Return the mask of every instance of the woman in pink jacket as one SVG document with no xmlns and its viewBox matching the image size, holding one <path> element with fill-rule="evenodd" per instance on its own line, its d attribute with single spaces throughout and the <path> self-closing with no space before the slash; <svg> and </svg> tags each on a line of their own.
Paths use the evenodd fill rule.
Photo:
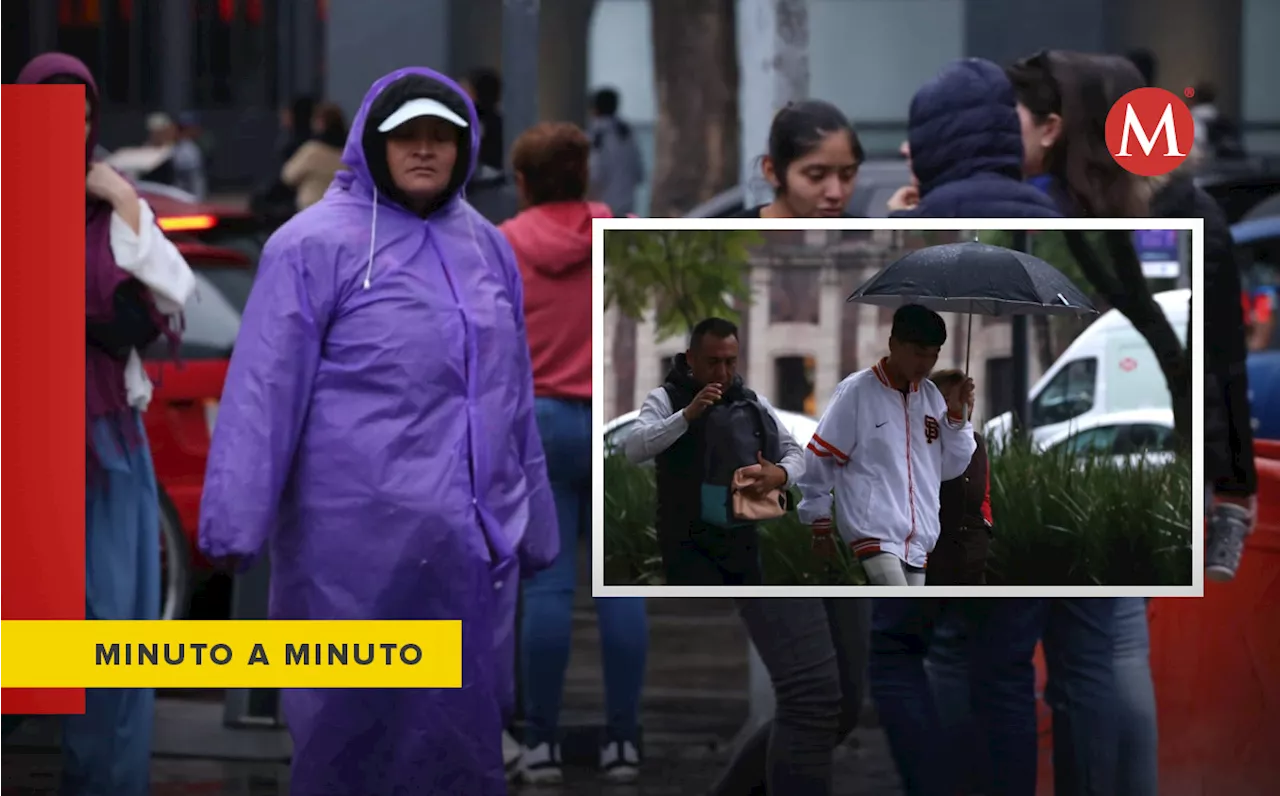
<svg viewBox="0 0 1280 796">
<path fill-rule="evenodd" d="M 557 510 L 561 545 L 556 563 L 525 582 L 520 648 L 520 674 L 527 727 L 520 758 L 515 763 L 522 779 L 530 783 L 558 783 L 562 778 L 558 725 L 565 674 L 569 656 L 579 537 L 590 529 L 592 458 L 592 219 L 612 217 L 608 206 L 586 202 L 590 143 L 583 131 L 570 123 L 543 123 L 521 134 L 513 147 L 513 164 L 521 212 L 500 227 L 515 252 L 524 283 L 525 315 L 534 376 L 536 418 L 547 458 Z M 600 765 L 607 778 L 628 782 L 638 776 L 638 715 L 648 641 L 644 598 L 598 598 L 596 602 L 603 652 L 608 736 L 600 754 Z"/>
</svg>

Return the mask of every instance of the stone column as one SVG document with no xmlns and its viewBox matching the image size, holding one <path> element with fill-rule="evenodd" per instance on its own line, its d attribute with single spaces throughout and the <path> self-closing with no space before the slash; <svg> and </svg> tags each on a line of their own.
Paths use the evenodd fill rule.
<svg viewBox="0 0 1280 796">
<path fill-rule="evenodd" d="M 778 267 L 771 264 L 755 264 L 750 269 L 748 279 L 753 305 L 748 317 L 750 343 L 745 376 L 753 390 L 770 397 L 774 383 L 774 374 L 771 357 L 770 326 L 770 296 L 772 267 Z"/>
<path fill-rule="evenodd" d="M 819 324 L 815 357 L 815 380 L 814 392 L 816 412 L 821 415 L 841 378 L 841 315 L 845 297 L 842 292 L 840 274 L 834 263 L 830 262 L 822 268 L 820 276 L 819 311 Z"/>
</svg>

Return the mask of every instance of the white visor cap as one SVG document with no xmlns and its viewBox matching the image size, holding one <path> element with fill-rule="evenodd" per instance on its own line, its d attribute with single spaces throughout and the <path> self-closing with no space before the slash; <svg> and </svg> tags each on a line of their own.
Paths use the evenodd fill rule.
<svg viewBox="0 0 1280 796">
<path fill-rule="evenodd" d="M 441 118 L 460 128 L 469 128 L 469 123 L 460 116 L 438 100 L 427 98 L 416 98 L 405 102 L 382 122 L 377 128 L 379 132 L 386 133 L 413 119 L 426 116 Z"/>
</svg>

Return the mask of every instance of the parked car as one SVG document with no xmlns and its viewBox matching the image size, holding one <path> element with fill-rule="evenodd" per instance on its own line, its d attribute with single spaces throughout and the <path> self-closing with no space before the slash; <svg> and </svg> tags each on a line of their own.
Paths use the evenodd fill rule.
<svg viewBox="0 0 1280 796">
<path fill-rule="evenodd" d="M 1145 409 L 1171 411 L 1171 400 L 1160 365 L 1146 340 L 1118 310 L 1111 309 L 1088 326 L 1050 367 L 1031 389 L 1029 394 L 1031 435 L 1034 443 L 1041 444 L 1118 412 Z M 1181 341 L 1185 346 L 1189 312 L 1190 289 L 1158 292 L 1153 296 Z M 1013 427 L 1012 413 L 1007 412 L 988 422 L 983 431 L 992 446 L 1000 445 Z"/>
<path fill-rule="evenodd" d="M 185 614 L 197 579 L 211 569 L 198 552 L 197 541 L 200 502 L 210 441 L 231 353 L 253 281 L 252 261 L 242 252 L 189 241 L 177 241 L 177 246 L 196 274 L 197 291 L 184 309 L 184 331 L 179 354 L 182 365 L 174 365 L 167 340 L 160 340 L 144 354 L 145 366 L 156 390 L 144 419 L 159 484 L 161 511 L 163 588 L 162 619 L 179 619 Z"/>
<path fill-rule="evenodd" d="M 193 195 L 172 186 L 148 182 L 137 182 L 137 189 L 152 207 L 160 226 L 171 239 L 196 241 L 207 245 L 237 250 L 255 264 L 272 229 L 254 214 L 246 210 L 226 205 L 198 201 Z"/>
<path fill-rule="evenodd" d="M 630 411 L 608 422 L 604 429 L 606 455 L 620 454 L 626 439 L 634 428 L 634 424 L 639 415 L 639 411 Z M 782 410 L 775 410 L 783 425 L 802 447 L 807 445 L 817 427 L 817 421 L 809 416 Z"/>
<path fill-rule="evenodd" d="M 878 159 L 865 161 L 859 170 L 854 192 L 847 207 L 847 212 L 854 217 L 877 218 L 889 217 L 887 202 L 899 188 L 909 183 L 911 176 L 910 170 L 905 160 Z M 686 213 L 685 218 L 721 218 L 732 217 L 745 210 L 743 189 L 740 184 L 716 196 Z"/>
<path fill-rule="evenodd" d="M 1148 408 L 1092 416 L 1044 438 L 1038 445 L 1043 452 L 1064 451 L 1076 457 L 1112 457 L 1118 466 L 1160 466 L 1170 463 L 1176 455 L 1176 440 L 1172 410 Z"/>
</svg>

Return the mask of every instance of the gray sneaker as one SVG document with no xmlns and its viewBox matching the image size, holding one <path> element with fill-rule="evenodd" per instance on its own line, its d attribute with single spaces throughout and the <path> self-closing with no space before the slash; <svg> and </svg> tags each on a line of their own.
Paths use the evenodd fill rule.
<svg viewBox="0 0 1280 796">
<path fill-rule="evenodd" d="M 1205 573 L 1207 578 L 1216 582 L 1229 582 L 1235 578 L 1243 554 L 1246 537 L 1251 533 L 1253 521 L 1252 513 L 1243 507 L 1229 503 L 1218 503 L 1212 507 L 1209 517 L 1205 549 Z"/>
</svg>

